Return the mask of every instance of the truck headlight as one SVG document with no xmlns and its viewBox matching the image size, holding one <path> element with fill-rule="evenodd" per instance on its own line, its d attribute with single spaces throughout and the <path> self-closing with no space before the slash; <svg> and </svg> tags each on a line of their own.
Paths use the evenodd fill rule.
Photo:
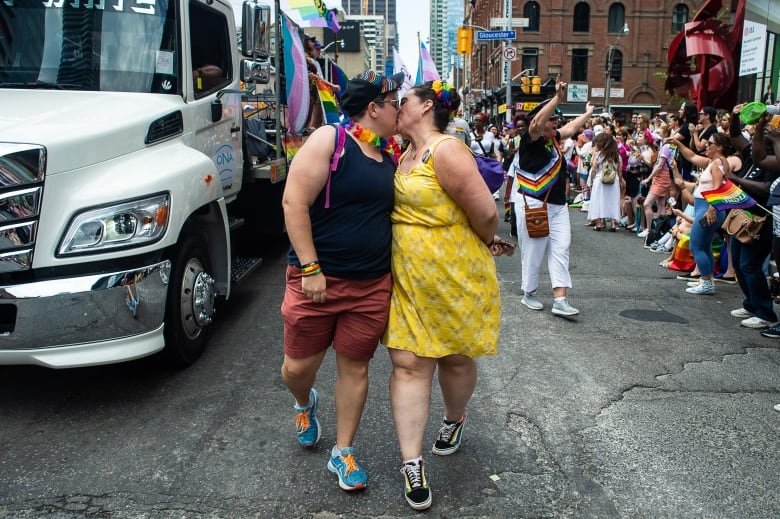
<svg viewBox="0 0 780 519">
<path fill-rule="evenodd" d="M 58 255 L 93 253 L 148 244 L 161 238 L 167 229 L 169 218 L 169 194 L 164 194 L 152 197 L 89 210 L 78 214 L 71 223 L 66 232 L 58 250 Z"/>
</svg>

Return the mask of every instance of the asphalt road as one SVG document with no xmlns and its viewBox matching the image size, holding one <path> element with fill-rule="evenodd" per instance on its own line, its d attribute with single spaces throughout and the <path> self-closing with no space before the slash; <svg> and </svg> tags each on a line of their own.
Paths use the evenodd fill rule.
<svg viewBox="0 0 780 519">
<path fill-rule="evenodd" d="M 550 315 L 550 281 L 544 276 L 540 290 L 546 311 L 532 312 L 519 304 L 519 256 L 497 259 L 503 315 L 499 356 L 480 359 L 480 375 L 461 451 L 445 459 L 427 455 L 429 481 L 435 495 L 430 517 L 575 517 L 780 518 L 780 414 L 771 408 L 780 401 L 780 343 L 743 328 L 727 312 L 741 305 L 739 287 L 719 285 L 717 296 L 685 295 L 685 283 L 657 266 L 661 256 L 642 249 L 640 240 L 627 233 L 596 233 L 582 226 L 583 214 L 573 209 L 572 302 L 582 313 L 570 321 Z M 321 396 L 320 419 L 325 430 L 319 450 L 300 450 L 292 433 L 292 400 L 279 378 L 282 330 L 278 311 L 283 291 L 284 254 L 277 249 L 220 309 L 207 352 L 196 365 L 178 373 L 161 369 L 148 359 L 121 365 L 59 371 L 30 367 L 0 367 L 0 517 L 223 518 L 268 517 L 402 517 L 416 515 L 403 501 L 399 454 L 387 399 L 388 355 L 381 347 L 372 363 L 370 396 L 355 447 L 369 475 L 369 489 L 355 495 L 342 492 L 324 465 L 335 437 L 333 410 L 334 361 L 328 355 L 317 383 Z M 444 407 L 435 387 L 431 420 L 437 423 Z M 430 423 L 427 437 L 432 442 L 437 424 Z"/>
</svg>

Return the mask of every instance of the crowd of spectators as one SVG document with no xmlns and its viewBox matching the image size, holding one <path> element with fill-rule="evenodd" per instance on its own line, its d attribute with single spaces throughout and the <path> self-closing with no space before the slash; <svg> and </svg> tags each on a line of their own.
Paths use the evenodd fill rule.
<svg viewBox="0 0 780 519">
<path fill-rule="evenodd" d="M 773 303 L 780 302 L 780 284 L 773 261 L 780 258 L 780 163 L 776 154 L 780 147 L 780 125 L 773 124 L 780 116 L 772 117 L 773 108 L 751 125 L 739 119 L 744 103 L 726 110 L 687 102 L 681 105 L 677 113 L 637 114 L 602 114 L 591 117 L 580 131 L 561 145 L 570 182 L 568 201 L 570 207 L 578 207 L 586 214 L 583 223 L 597 231 L 623 229 L 636 235 L 646 250 L 660 255 L 659 267 L 676 271 L 677 278 L 687 282 L 684 292 L 691 297 L 715 294 L 719 283 L 738 284 L 743 296 L 742 306 L 729 312 L 746 328 L 759 330 L 764 337 L 780 338 L 780 327 Z M 728 211 L 717 211 L 702 197 L 702 192 L 716 189 L 726 182 L 732 182 L 758 203 L 748 211 L 767 218 L 757 238 L 748 244 L 737 240 L 720 229 Z M 526 122 L 519 116 L 502 128 L 490 125 L 486 114 L 476 114 L 471 148 L 475 153 L 491 154 L 504 161 L 508 169 Z M 605 168 L 618 170 L 615 182 L 603 182 Z M 513 222 L 508 206 L 506 220 Z"/>
</svg>

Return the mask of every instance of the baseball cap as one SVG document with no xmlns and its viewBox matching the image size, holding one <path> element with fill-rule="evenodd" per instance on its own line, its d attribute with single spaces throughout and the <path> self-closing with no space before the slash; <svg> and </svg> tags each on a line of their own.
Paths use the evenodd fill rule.
<svg viewBox="0 0 780 519">
<path fill-rule="evenodd" d="M 349 116 L 353 116 L 362 112 L 370 103 L 383 94 L 398 90 L 402 85 L 405 78 L 404 73 L 400 73 L 388 76 L 369 70 L 355 76 L 349 80 L 344 92 L 341 97 L 341 109 Z"/>
<path fill-rule="evenodd" d="M 526 120 L 530 122 L 539 112 L 543 107 L 551 101 L 551 99 L 546 99 L 538 104 L 537 106 L 530 111 L 526 117 Z M 555 112 L 551 115 L 550 119 L 560 118 L 564 117 L 562 113 L 556 106 Z"/>
<path fill-rule="evenodd" d="M 593 127 L 593 131 L 594 135 L 598 135 L 604 132 L 604 129 L 602 125 L 596 125 Z"/>
</svg>

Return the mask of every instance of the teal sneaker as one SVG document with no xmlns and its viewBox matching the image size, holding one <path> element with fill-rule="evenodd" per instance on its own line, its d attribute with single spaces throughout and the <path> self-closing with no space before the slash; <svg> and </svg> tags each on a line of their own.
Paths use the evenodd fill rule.
<svg viewBox="0 0 780 519">
<path fill-rule="evenodd" d="M 318 404 L 318 394 L 316 390 L 312 388 L 309 395 L 309 402 L 308 406 L 302 409 L 295 405 L 297 413 L 295 419 L 295 428 L 298 440 L 303 447 L 310 448 L 315 446 L 318 442 L 320 438 L 320 425 L 316 416 Z"/>
<path fill-rule="evenodd" d="M 354 455 L 354 449 L 351 447 L 346 447 L 341 450 L 341 455 L 337 456 L 331 456 L 327 464 L 327 469 L 338 476 L 340 488 L 346 491 L 352 491 L 366 488 L 367 482 L 367 474 L 360 466 Z"/>
</svg>

